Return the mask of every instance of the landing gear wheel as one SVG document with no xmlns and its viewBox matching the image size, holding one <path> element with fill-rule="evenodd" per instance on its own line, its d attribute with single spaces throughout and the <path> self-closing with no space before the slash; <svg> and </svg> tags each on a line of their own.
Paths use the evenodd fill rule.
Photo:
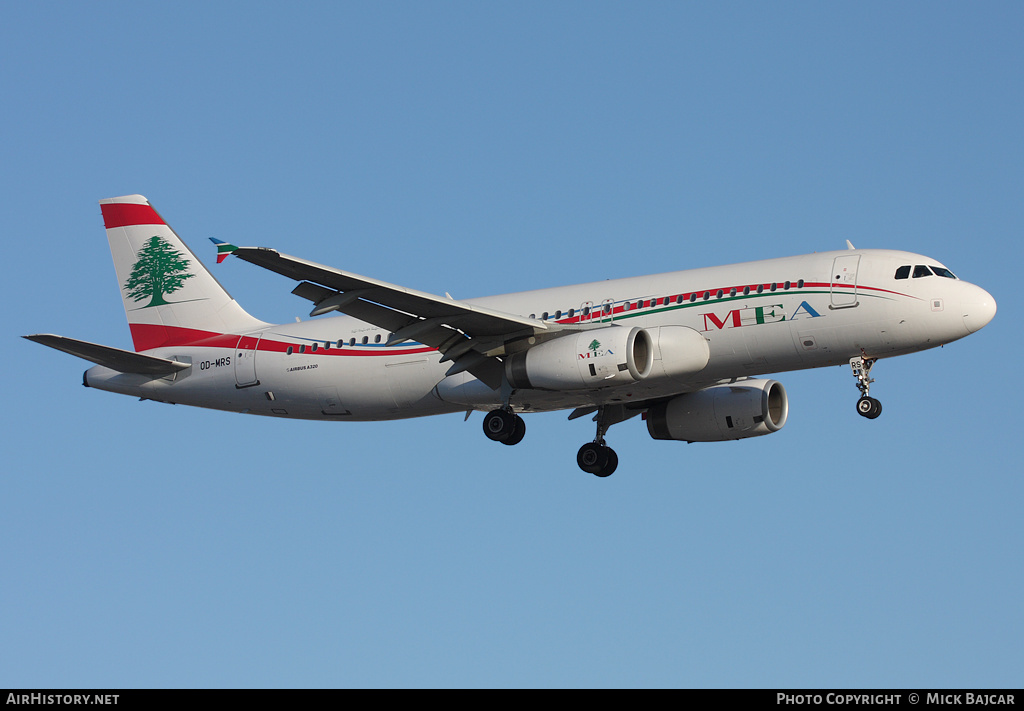
<svg viewBox="0 0 1024 711">
<path fill-rule="evenodd" d="M 483 429 L 486 436 L 493 441 L 504 442 L 514 436 L 516 428 L 516 420 L 522 420 L 512 412 L 504 409 L 497 409 L 486 414 L 483 421 Z M 525 434 L 525 423 L 522 427 L 522 434 Z"/>
<path fill-rule="evenodd" d="M 526 427 L 525 422 L 522 417 L 516 415 L 515 420 L 514 429 L 507 439 L 499 440 L 506 445 L 515 445 L 522 441 L 526 432 Z"/>
<path fill-rule="evenodd" d="M 615 471 L 618 461 L 616 453 L 610 448 L 603 444 L 593 442 L 582 445 L 577 456 L 577 463 L 582 470 L 600 477 L 607 477 Z"/>
<path fill-rule="evenodd" d="M 596 475 L 603 478 L 611 475 L 616 469 L 618 465 L 618 457 L 614 450 L 606 446 L 605 448 L 608 455 L 608 460 L 603 470 L 596 472 Z"/>
<path fill-rule="evenodd" d="M 877 399 L 869 397 L 862 397 L 857 402 L 857 410 L 859 414 L 869 419 L 875 419 L 882 413 L 882 405 Z"/>
</svg>

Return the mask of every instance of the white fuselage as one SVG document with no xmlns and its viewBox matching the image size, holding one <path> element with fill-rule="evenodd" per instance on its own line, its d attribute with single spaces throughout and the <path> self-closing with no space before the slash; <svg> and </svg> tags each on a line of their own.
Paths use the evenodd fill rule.
<svg viewBox="0 0 1024 711">
<path fill-rule="evenodd" d="M 853 356 L 886 357 L 928 349 L 962 338 L 986 324 L 994 312 L 994 301 L 983 289 L 950 276 L 895 277 L 900 266 L 942 266 L 938 261 L 919 255 L 889 250 L 846 250 L 555 288 L 468 300 L 472 304 L 553 322 L 643 327 L 683 326 L 703 335 L 710 353 L 706 368 L 685 378 L 651 377 L 631 384 L 580 390 L 518 390 L 509 403 L 518 411 L 536 411 L 644 401 L 692 391 L 734 378 L 847 363 Z M 191 363 L 191 368 L 161 379 L 121 373 L 99 366 L 87 370 L 85 381 L 89 386 L 155 400 L 270 416 L 333 420 L 387 420 L 501 406 L 503 395 L 465 372 L 445 377 L 449 367 L 437 350 L 412 341 L 388 346 L 388 332 L 345 315 L 297 323 L 269 325 L 250 333 L 219 334 L 145 352 L 153 355 Z"/>
</svg>

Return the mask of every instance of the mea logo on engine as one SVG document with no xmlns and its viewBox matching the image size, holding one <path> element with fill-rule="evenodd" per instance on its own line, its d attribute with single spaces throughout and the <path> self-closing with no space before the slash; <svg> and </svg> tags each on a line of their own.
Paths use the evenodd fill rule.
<svg viewBox="0 0 1024 711">
<path fill-rule="evenodd" d="M 614 352 L 610 349 L 602 349 L 600 341 L 594 339 L 588 346 L 588 350 L 585 352 L 578 352 L 579 359 L 584 359 L 597 358 L 607 355 L 614 355 Z"/>
</svg>

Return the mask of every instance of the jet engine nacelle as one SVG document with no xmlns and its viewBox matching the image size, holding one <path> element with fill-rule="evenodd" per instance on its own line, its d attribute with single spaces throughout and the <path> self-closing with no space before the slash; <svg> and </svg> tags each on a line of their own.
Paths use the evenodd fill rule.
<svg viewBox="0 0 1024 711">
<path fill-rule="evenodd" d="M 730 384 L 713 386 L 696 392 L 684 394 L 649 408 L 646 416 L 649 433 L 655 439 L 696 442 L 726 441 L 769 434 L 783 428 L 788 416 L 788 397 L 782 384 L 774 380 L 748 380 Z"/>
<path fill-rule="evenodd" d="M 633 383 L 648 376 L 653 368 L 654 344 L 651 336 L 645 329 L 611 326 L 561 336 L 532 347 L 524 352 L 516 353 L 505 359 L 506 376 L 513 388 L 561 390 L 594 388 Z"/>
<path fill-rule="evenodd" d="M 652 378 L 667 378 L 684 381 L 705 368 L 710 360 L 710 352 L 707 340 L 698 332 L 688 327 L 672 325 L 653 328 L 648 330 L 655 345 L 655 354 Z"/>
</svg>

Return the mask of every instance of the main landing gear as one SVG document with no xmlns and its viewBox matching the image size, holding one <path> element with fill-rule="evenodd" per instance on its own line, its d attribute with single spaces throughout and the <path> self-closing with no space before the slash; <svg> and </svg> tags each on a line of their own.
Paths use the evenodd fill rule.
<svg viewBox="0 0 1024 711">
<path fill-rule="evenodd" d="M 875 419 L 882 413 L 882 405 L 878 400 L 869 396 L 870 385 L 875 380 L 869 377 L 870 371 L 877 359 L 859 356 L 851 359 L 850 364 L 854 376 L 857 380 L 857 386 L 861 393 L 861 397 L 857 402 L 857 413 L 869 419 Z"/>
<path fill-rule="evenodd" d="M 597 424 L 597 431 L 594 441 L 584 444 L 577 453 L 577 463 L 582 470 L 600 477 L 610 476 L 618 467 L 618 457 L 614 450 L 607 446 L 604 437 L 610 426 L 636 415 L 639 411 L 627 411 L 622 405 L 611 405 L 598 408 L 594 420 Z M 518 444 L 525 437 L 526 427 L 524 420 L 509 407 L 503 407 L 491 411 L 486 414 L 483 421 L 483 431 L 489 439 L 508 445 Z M 580 414 L 589 414 L 593 409 L 581 411 Z"/>
<path fill-rule="evenodd" d="M 580 468 L 585 472 L 593 474 L 599 477 L 608 477 L 617 469 L 618 461 L 617 454 L 601 440 L 584 444 L 580 449 L 577 455 L 577 462 Z"/>
<path fill-rule="evenodd" d="M 601 477 L 610 476 L 616 469 L 618 465 L 618 456 L 605 442 L 604 436 L 612 425 L 639 414 L 639 411 L 627 411 L 623 405 L 606 405 L 598 408 L 594 420 L 596 424 L 596 435 L 594 440 L 583 445 L 577 453 L 577 463 L 583 471 Z"/>
<path fill-rule="evenodd" d="M 490 439 L 510 446 L 520 443 L 526 434 L 526 425 L 522 417 L 516 414 L 510 409 L 496 409 L 486 414 L 483 421 L 483 429 L 486 436 Z"/>
</svg>

